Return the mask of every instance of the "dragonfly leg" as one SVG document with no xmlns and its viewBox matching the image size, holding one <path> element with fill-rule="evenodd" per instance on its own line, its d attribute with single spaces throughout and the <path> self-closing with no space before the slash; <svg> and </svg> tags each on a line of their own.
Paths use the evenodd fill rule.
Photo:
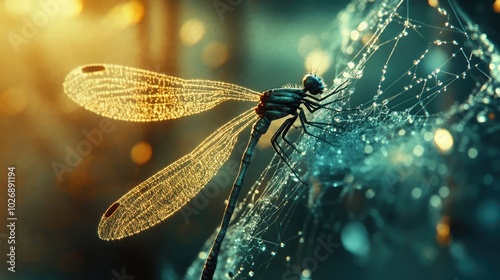
<svg viewBox="0 0 500 280">
<path fill-rule="evenodd" d="M 320 103 L 315 101 L 304 99 L 304 104 L 306 108 L 309 112 L 313 113 L 320 109 L 331 110 L 329 111 L 339 112 L 356 111 L 360 110 L 355 108 L 353 109 L 343 109 L 326 107 L 329 105 L 345 99 L 346 98 L 342 98 L 340 99 L 336 99 L 332 101 L 325 103 Z"/>
<path fill-rule="evenodd" d="M 286 123 L 290 122 L 290 119 L 287 119 L 278 129 L 273 135 L 271 139 L 271 143 L 273 148 L 278 155 L 279 156 L 285 161 L 289 160 L 290 159 L 288 155 L 279 144 L 278 140 L 279 134 L 280 136 L 284 129 L 288 124 Z"/>
<path fill-rule="evenodd" d="M 347 130 L 343 127 L 332 123 L 322 122 L 308 121 L 304 113 L 302 117 L 303 122 L 301 122 L 301 124 L 304 123 L 310 126 L 311 126 L 322 129 L 322 128 L 329 127 L 333 127 L 337 128 L 341 130 Z M 336 132 L 332 131 L 330 132 L 334 132 L 334 133 Z"/>
<path fill-rule="evenodd" d="M 308 100 L 307 99 L 304 103 L 305 108 L 310 112 L 313 113 L 318 110 L 320 109 L 324 109 L 333 110 L 337 112 L 341 112 L 344 110 L 339 110 L 331 108 L 323 107 L 328 104 L 320 104 L 316 102 Z M 324 126 L 328 126 L 337 128 L 343 130 L 345 130 L 345 128 L 341 126 L 333 124 L 334 123 L 315 122 L 307 121 L 307 120 L 304 113 L 303 119 L 306 124 L 319 128 L 323 128 Z M 300 107 L 299 110 L 301 110 L 302 111 Z"/>
<path fill-rule="evenodd" d="M 284 151 L 280 144 L 279 145 L 278 139 L 280 135 L 284 142 L 285 142 L 300 154 L 302 152 L 298 148 L 285 137 L 289 130 L 293 125 L 298 115 L 295 115 L 285 121 L 275 133 L 272 137 L 271 141 L 273 148 L 278 155 L 288 167 L 294 175 L 299 181 L 305 185 L 308 185 L 308 183 L 304 182 L 300 177 L 295 171 L 289 163 L 289 157 Z"/>
<path fill-rule="evenodd" d="M 320 128 L 324 128 L 318 124 L 322 124 L 308 121 L 302 108 L 299 108 L 299 111 L 298 116 L 300 121 L 303 128 L 304 133 L 319 140 L 331 145 L 334 146 L 333 144 L 322 138 L 316 135 L 315 135 L 308 130 L 307 126 L 310 125 L 314 127 Z M 327 124 L 325 125 L 332 126 L 337 126 L 332 124 Z"/>
<path fill-rule="evenodd" d="M 294 116 L 288 119 L 284 122 L 273 136 L 274 140 L 274 144 L 275 143 L 279 146 L 277 139 L 278 135 L 279 137 L 280 135 L 284 142 L 285 142 L 290 146 L 296 151 L 299 153 L 301 153 L 300 149 L 297 148 L 296 145 L 286 138 L 286 136 L 289 130 L 293 125 L 296 119 L 297 119 L 297 115 L 294 115 Z"/>
</svg>

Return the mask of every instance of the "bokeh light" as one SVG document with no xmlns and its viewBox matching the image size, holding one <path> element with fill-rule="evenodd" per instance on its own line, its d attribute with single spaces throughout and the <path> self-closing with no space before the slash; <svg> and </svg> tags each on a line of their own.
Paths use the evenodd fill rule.
<svg viewBox="0 0 500 280">
<path fill-rule="evenodd" d="M 493 4 L 493 9 L 495 13 L 500 13 L 500 0 L 496 0 Z"/>
<path fill-rule="evenodd" d="M 183 24 L 180 30 L 180 38 L 183 44 L 187 46 L 191 46 L 196 44 L 202 40 L 205 35 L 206 30 L 205 29 L 205 25 L 200 20 L 194 19 L 190 19 Z"/>
<path fill-rule="evenodd" d="M 428 0 L 428 3 L 430 6 L 435 8 L 439 6 L 439 1 L 437 0 Z"/>
<path fill-rule="evenodd" d="M 216 68 L 221 66 L 228 60 L 229 54 L 228 46 L 224 43 L 220 42 L 211 42 L 204 47 L 202 54 L 202 57 L 204 64 L 212 68 Z"/>
<path fill-rule="evenodd" d="M 139 165 L 142 165 L 146 163 L 151 159 L 152 153 L 152 148 L 151 146 L 148 142 L 142 141 L 133 146 L 130 153 L 131 158 L 133 162 Z"/>
<path fill-rule="evenodd" d="M 443 216 L 440 220 L 436 226 L 436 236 L 437 242 L 441 245 L 446 245 L 450 244 L 451 240 L 450 225 L 450 218 L 447 216 Z"/>
<path fill-rule="evenodd" d="M 440 128 L 435 131 L 434 138 L 434 143 L 438 149 L 441 153 L 446 153 L 450 151 L 453 146 L 454 142 L 452 136 L 448 130 L 443 128 Z"/>
<path fill-rule="evenodd" d="M 109 22 L 118 28 L 124 28 L 136 24 L 143 18 L 144 14 L 144 7 L 142 3 L 138 1 L 133 0 L 128 2 L 116 5 L 113 9 L 109 12 L 108 17 Z"/>
</svg>

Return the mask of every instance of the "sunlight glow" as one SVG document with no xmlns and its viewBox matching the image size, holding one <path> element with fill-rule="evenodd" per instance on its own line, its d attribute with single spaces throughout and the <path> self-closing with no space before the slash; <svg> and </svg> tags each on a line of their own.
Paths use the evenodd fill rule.
<svg viewBox="0 0 500 280">
<path fill-rule="evenodd" d="M 300 55 L 305 56 L 312 51 L 320 47 L 320 42 L 317 36 L 313 35 L 306 35 L 302 37 L 301 37 L 297 45 L 297 50 Z"/>
<path fill-rule="evenodd" d="M 28 0 L 5 0 L 4 4 L 6 10 L 10 15 L 15 16 L 20 16 L 25 15 L 30 11 L 32 4 L 33 3 Z"/>
<path fill-rule="evenodd" d="M 308 54 L 305 59 L 304 65 L 305 69 L 310 70 L 311 65 L 312 66 L 316 75 L 321 75 L 325 73 L 330 67 L 332 62 L 332 58 L 330 54 L 320 49 L 315 49 Z"/>
<path fill-rule="evenodd" d="M 81 0 L 73 0 L 69 1 L 69 0 L 63 5 L 61 5 L 61 9 L 62 13 L 65 17 L 75 17 L 81 14 L 81 13 L 83 9 L 83 1 Z"/>
</svg>

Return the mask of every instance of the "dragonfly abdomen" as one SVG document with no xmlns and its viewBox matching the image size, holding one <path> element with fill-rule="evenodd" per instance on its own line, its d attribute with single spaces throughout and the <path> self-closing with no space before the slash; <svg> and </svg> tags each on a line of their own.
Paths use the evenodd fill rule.
<svg viewBox="0 0 500 280">
<path fill-rule="evenodd" d="M 260 138 L 263 134 L 267 132 L 271 122 L 267 117 L 262 117 L 257 120 L 252 129 L 251 136 L 244 153 L 243 153 L 238 174 L 233 185 L 221 224 L 220 229 L 218 233 L 208 257 L 205 263 L 201 278 L 203 280 L 209 280 L 213 279 L 213 275 L 217 266 L 217 257 L 219 253 L 222 242 L 226 234 L 228 226 L 237 203 L 238 198 L 247 170 L 254 155 L 254 149 Z"/>
</svg>

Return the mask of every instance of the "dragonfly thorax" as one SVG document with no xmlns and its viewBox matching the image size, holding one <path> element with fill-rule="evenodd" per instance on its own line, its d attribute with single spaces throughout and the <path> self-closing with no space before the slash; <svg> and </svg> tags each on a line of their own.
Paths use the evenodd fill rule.
<svg viewBox="0 0 500 280">
<path fill-rule="evenodd" d="M 265 91 L 260 96 L 260 101 L 255 110 L 258 115 L 262 118 L 266 118 L 270 121 L 278 119 L 285 117 L 289 115 L 296 115 L 298 109 L 307 93 L 303 90 L 298 88 L 279 88 Z"/>
<path fill-rule="evenodd" d="M 321 94 L 325 87 L 320 77 L 313 74 L 306 74 L 303 79 L 303 89 L 295 88 L 280 88 L 264 91 L 260 96 L 260 101 L 255 110 L 258 115 L 262 118 L 266 118 L 270 121 L 282 118 L 291 115 L 297 115 L 297 111 L 300 105 L 304 102 L 304 98 L 310 94 L 309 96 L 314 95 Z"/>
</svg>

